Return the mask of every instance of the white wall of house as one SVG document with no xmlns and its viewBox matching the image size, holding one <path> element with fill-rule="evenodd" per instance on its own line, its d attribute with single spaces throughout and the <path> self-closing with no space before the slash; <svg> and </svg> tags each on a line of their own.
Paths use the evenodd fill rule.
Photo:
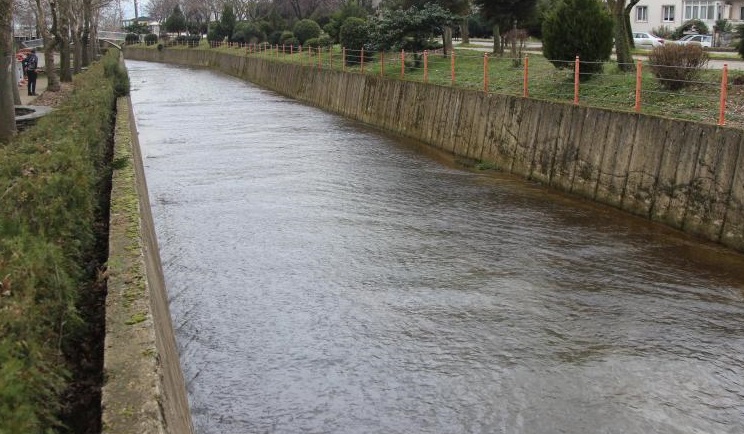
<svg viewBox="0 0 744 434">
<path fill-rule="evenodd" d="M 700 19 L 712 30 L 716 20 L 725 18 L 735 25 L 744 23 L 744 1 L 698 0 L 642 0 L 631 11 L 630 19 L 632 30 L 650 32 L 654 29 L 664 26 L 674 29 L 690 19 Z"/>
</svg>

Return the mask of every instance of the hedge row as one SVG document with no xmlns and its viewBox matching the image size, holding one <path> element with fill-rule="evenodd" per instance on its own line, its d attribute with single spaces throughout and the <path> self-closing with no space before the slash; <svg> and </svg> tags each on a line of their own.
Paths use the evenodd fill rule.
<svg viewBox="0 0 744 434">
<path fill-rule="evenodd" d="M 66 102 L 0 150 L 0 318 L 0 433 L 44 433 L 56 430 L 64 405 L 62 395 L 70 380 L 70 365 L 65 354 L 75 354 L 75 346 L 86 325 L 76 306 L 97 270 L 90 270 L 95 247 L 97 218 L 105 205 L 101 199 L 110 180 L 109 147 L 117 89 L 121 93 L 122 81 L 126 81 L 126 71 L 119 63 L 119 51 L 111 50 L 103 59 L 75 78 L 73 93 Z"/>
</svg>

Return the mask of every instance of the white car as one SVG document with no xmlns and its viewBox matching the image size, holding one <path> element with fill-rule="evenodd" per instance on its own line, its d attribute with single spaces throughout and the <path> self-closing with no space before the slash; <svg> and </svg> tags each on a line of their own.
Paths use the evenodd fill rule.
<svg viewBox="0 0 744 434">
<path fill-rule="evenodd" d="M 634 44 L 636 48 L 645 48 L 649 49 L 655 47 L 663 45 L 666 41 L 664 39 L 650 33 L 644 32 L 633 32 L 633 38 Z"/>
<path fill-rule="evenodd" d="M 713 40 L 712 35 L 689 34 L 674 42 L 681 45 L 698 44 L 708 48 L 712 47 Z"/>
</svg>

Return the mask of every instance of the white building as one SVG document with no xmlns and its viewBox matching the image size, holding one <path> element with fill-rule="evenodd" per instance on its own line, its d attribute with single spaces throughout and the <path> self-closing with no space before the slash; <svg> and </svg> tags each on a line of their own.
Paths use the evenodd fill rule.
<svg viewBox="0 0 744 434">
<path fill-rule="evenodd" d="M 632 30 L 650 32 L 654 29 L 664 26 L 674 29 L 680 26 L 685 22 L 695 18 L 704 22 L 712 33 L 716 20 L 725 19 L 735 26 L 739 24 L 744 24 L 744 1 L 696 0 L 641 0 L 631 11 L 630 19 Z"/>
</svg>

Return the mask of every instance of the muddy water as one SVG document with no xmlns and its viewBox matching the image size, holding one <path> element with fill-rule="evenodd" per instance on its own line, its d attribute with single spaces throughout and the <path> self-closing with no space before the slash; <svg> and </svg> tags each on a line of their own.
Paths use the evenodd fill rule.
<svg viewBox="0 0 744 434">
<path fill-rule="evenodd" d="M 209 72 L 129 61 L 132 95 L 175 326 L 197 432 L 203 433 L 744 433 L 744 259 L 736 255 L 615 211 L 546 191 L 540 186 L 496 174 L 465 170 L 440 155 L 228 77 Z"/>
</svg>

